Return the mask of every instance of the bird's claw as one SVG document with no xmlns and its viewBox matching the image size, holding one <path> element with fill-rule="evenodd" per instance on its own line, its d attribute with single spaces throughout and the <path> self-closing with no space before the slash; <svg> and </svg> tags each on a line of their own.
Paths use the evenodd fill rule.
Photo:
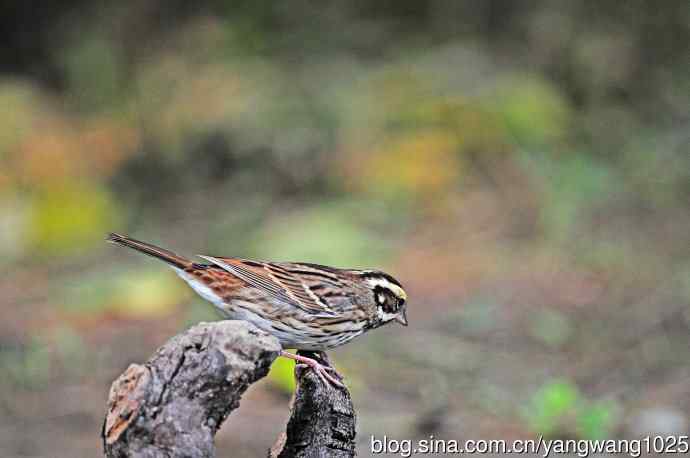
<svg viewBox="0 0 690 458">
<path fill-rule="evenodd" d="M 343 379 L 342 375 L 338 373 L 336 369 L 331 366 L 324 365 L 315 359 L 282 351 L 280 355 L 292 359 L 301 364 L 305 365 L 311 368 L 316 374 L 327 386 L 332 385 L 345 389 L 345 385 L 341 382 Z"/>
</svg>

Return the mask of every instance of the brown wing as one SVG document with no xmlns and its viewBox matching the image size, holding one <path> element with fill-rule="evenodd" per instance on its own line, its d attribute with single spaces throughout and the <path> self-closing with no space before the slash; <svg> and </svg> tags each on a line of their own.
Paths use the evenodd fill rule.
<svg viewBox="0 0 690 458">
<path fill-rule="evenodd" d="M 182 271 L 187 274 L 204 285 L 211 289 L 211 291 L 222 299 L 228 296 L 236 294 L 238 290 L 247 286 L 247 282 L 214 265 L 214 266 L 192 263 Z"/>
<path fill-rule="evenodd" d="M 285 304 L 298 308 L 312 315 L 327 317 L 335 316 L 334 312 L 320 296 L 313 291 L 298 272 L 288 270 L 283 264 L 258 262 L 236 258 L 225 258 L 206 256 L 199 256 L 205 259 L 272 297 L 274 299 Z"/>
</svg>

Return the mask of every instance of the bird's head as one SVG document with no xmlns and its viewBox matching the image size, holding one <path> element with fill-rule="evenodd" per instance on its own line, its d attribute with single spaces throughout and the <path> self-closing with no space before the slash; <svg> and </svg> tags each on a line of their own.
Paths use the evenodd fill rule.
<svg viewBox="0 0 690 458">
<path fill-rule="evenodd" d="M 391 321 L 396 321 L 404 326 L 408 326 L 408 321 L 406 315 L 406 307 L 407 296 L 401 284 L 394 277 L 381 271 L 373 270 L 360 271 L 360 275 L 362 279 L 372 292 L 374 303 L 376 304 L 377 322 L 381 325 Z"/>
</svg>

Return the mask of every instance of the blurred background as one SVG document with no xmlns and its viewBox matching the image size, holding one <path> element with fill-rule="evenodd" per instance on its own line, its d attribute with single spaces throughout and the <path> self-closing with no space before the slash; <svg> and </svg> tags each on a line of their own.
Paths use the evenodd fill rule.
<svg viewBox="0 0 690 458">
<path fill-rule="evenodd" d="M 408 290 L 410 327 L 387 326 L 333 352 L 332 357 L 350 382 L 359 417 L 359 454 L 368 456 L 368 437 L 476 439 L 483 438 L 630 438 L 652 433 L 688 433 L 690 414 L 690 115 L 690 3 L 682 0 L 655 2 L 485 1 L 166 1 L 82 2 L 3 2 L 0 10 L 0 453 L 4 457 L 100 457 L 99 433 L 110 383 L 132 362 L 143 362 L 168 338 L 199 321 L 218 319 L 213 310 L 160 263 L 104 243 L 107 231 L 122 232 L 191 255 L 201 253 L 384 269 L 399 278 Z M 219 457 L 263 456 L 286 423 L 292 383 L 291 363 L 279 360 L 268 377 L 252 387 L 218 434 Z"/>
</svg>

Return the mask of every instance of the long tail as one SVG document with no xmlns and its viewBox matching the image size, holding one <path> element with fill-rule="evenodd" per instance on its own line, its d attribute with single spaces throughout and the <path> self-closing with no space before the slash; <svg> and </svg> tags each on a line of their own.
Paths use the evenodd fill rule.
<svg viewBox="0 0 690 458">
<path fill-rule="evenodd" d="M 114 233 L 110 233 L 106 240 L 109 242 L 130 248 L 161 260 L 175 267 L 183 269 L 190 266 L 193 262 L 172 252 L 145 242 L 140 241 L 121 235 Z"/>
</svg>

